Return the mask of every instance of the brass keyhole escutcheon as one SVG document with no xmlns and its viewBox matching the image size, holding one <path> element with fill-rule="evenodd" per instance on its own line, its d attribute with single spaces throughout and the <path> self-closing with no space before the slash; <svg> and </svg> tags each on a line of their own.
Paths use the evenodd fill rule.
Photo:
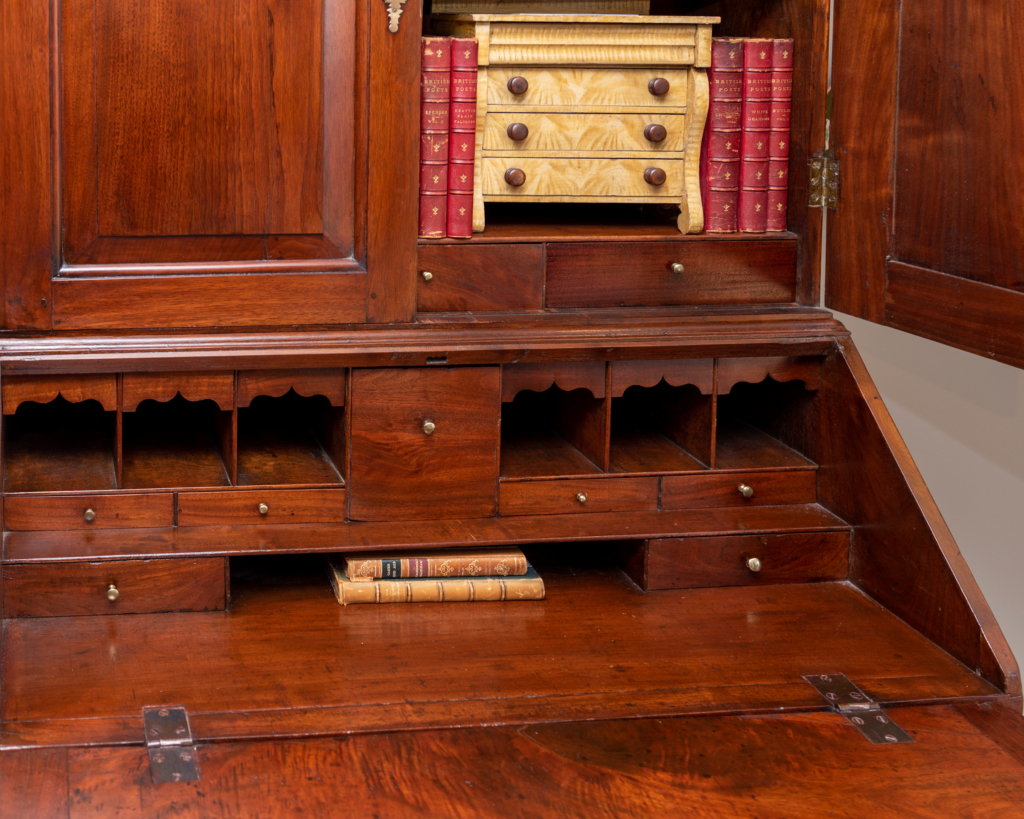
<svg viewBox="0 0 1024 819">
<path fill-rule="evenodd" d="M 95 520 L 96 514 L 93 509 L 87 508 L 84 513 L 84 518 L 87 522 L 91 522 Z"/>
<path fill-rule="evenodd" d="M 745 484 L 740 484 L 737 489 L 744 498 L 751 498 L 754 494 L 754 490 L 752 487 Z"/>
<path fill-rule="evenodd" d="M 755 557 L 751 557 L 746 561 L 746 565 L 748 569 L 752 572 L 756 573 L 761 571 L 762 565 L 761 561 Z"/>
<path fill-rule="evenodd" d="M 587 501 L 587 496 L 581 492 L 577 492 L 576 497 L 577 501 L 582 504 Z"/>
<path fill-rule="evenodd" d="M 119 598 L 119 592 L 115 584 L 111 583 L 108 587 L 106 594 L 107 599 L 111 602 L 116 602 Z"/>
<path fill-rule="evenodd" d="M 425 434 L 429 435 L 433 434 L 436 428 L 435 424 L 432 420 L 428 419 L 423 421 L 422 426 L 422 430 Z"/>
<path fill-rule="evenodd" d="M 259 503 L 258 510 L 260 515 L 265 516 L 269 513 L 269 506 L 265 503 Z"/>
</svg>

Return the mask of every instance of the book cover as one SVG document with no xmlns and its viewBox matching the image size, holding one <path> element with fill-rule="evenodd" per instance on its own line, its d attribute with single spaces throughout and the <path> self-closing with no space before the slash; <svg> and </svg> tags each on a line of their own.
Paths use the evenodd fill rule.
<svg viewBox="0 0 1024 819">
<path fill-rule="evenodd" d="M 447 220 L 451 63 L 451 39 L 446 37 L 423 37 L 421 41 L 421 120 L 419 237 L 442 238 L 447 235 Z"/>
<path fill-rule="evenodd" d="M 793 51 L 794 41 L 790 39 L 776 39 L 773 44 L 772 78 L 771 83 L 771 115 L 770 119 L 767 218 L 766 231 L 778 232 L 787 230 L 787 200 L 789 176 L 790 125 L 792 102 L 793 78 Z"/>
<path fill-rule="evenodd" d="M 472 217 L 477 107 L 478 45 L 476 39 L 452 37 L 451 42 L 452 53 L 451 70 L 451 102 L 449 150 L 447 236 L 454 238 L 470 238 L 472 234 Z"/>
<path fill-rule="evenodd" d="M 743 45 L 743 89 L 739 203 L 738 226 L 740 232 L 765 232 L 767 224 L 769 160 L 769 143 L 771 119 L 771 83 L 773 71 L 773 41 L 766 39 L 746 39 Z"/>
<path fill-rule="evenodd" d="M 740 184 L 740 150 L 743 74 L 743 41 L 739 39 L 712 38 L 711 65 L 708 70 L 710 94 L 709 112 L 701 149 L 700 174 L 705 233 L 737 232 L 738 195 Z"/>
<path fill-rule="evenodd" d="M 434 578 L 387 580 L 382 579 L 369 582 L 354 582 L 346 576 L 339 556 L 330 556 L 328 560 L 328 572 L 335 595 L 341 605 L 383 603 L 527 601 L 545 599 L 544 581 L 528 563 L 526 574 L 518 577 Z"/>
<path fill-rule="evenodd" d="M 417 554 L 401 553 L 345 554 L 342 558 L 343 570 L 347 577 L 355 582 L 379 579 L 485 576 L 514 576 L 526 574 L 527 562 L 524 554 L 519 549 L 496 549 L 425 552 Z"/>
</svg>

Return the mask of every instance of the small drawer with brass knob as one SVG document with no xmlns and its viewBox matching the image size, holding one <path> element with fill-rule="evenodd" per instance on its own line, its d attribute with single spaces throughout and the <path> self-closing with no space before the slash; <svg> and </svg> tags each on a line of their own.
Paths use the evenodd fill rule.
<svg viewBox="0 0 1024 819">
<path fill-rule="evenodd" d="M 345 488 L 333 489 L 306 489 L 261 491 L 240 489 L 234 490 L 180 492 L 178 498 L 178 523 L 180 527 L 214 525 L 242 524 L 343 523 L 345 511 Z"/>
<path fill-rule="evenodd" d="M 609 477 L 559 480 L 502 481 L 499 488 L 500 514 L 505 515 L 527 515 L 643 511 L 656 511 L 658 498 L 658 478 L 625 478 Z"/>
<path fill-rule="evenodd" d="M 679 509 L 814 503 L 816 499 L 816 485 L 817 471 L 814 466 L 805 469 L 769 471 L 740 474 L 730 472 L 667 476 L 663 480 L 663 509 Z"/>
<path fill-rule="evenodd" d="M 7 495 L 4 500 L 4 521 L 7 529 L 14 531 L 100 529 L 168 527 L 173 525 L 173 495 L 169 493 L 111 493 L 92 495 Z"/>
</svg>

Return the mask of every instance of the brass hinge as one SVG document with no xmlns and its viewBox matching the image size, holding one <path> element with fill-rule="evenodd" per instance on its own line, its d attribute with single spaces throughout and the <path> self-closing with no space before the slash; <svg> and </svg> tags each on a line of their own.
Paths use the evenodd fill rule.
<svg viewBox="0 0 1024 819">
<path fill-rule="evenodd" d="M 185 708 L 178 706 L 153 706 L 143 708 L 143 717 L 145 740 L 150 760 L 152 777 L 155 784 L 175 782 L 200 781 L 199 765 Z"/>
<path fill-rule="evenodd" d="M 913 743 L 914 739 L 896 724 L 884 713 L 879 704 L 873 701 L 844 675 L 839 674 L 829 675 L 804 675 L 803 679 L 812 685 L 825 699 L 834 711 L 845 717 L 864 736 L 874 744 L 894 744 Z"/>
<path fill-rule="evenodd" d="M 809 159 L 810 181 L 809 207 L 823 207 L 834 210 L 838 210 L 838 196 L 840 169 L 839 160 L 824 156 L 814 156 Z"/>
</svg>

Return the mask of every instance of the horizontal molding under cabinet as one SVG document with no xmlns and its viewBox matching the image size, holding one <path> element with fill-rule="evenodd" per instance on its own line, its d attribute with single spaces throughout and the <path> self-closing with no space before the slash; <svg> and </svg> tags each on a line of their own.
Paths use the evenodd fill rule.
<svg viewBox="0 0 1024 819">
<path fill-rule="evenodd" d="M 816 499 L 817 469 L 801 469 L 788 471 L 767 471 L 744 473 L 739 472 L 696 474 L 663 477 L 662 489 L 662 505 L 665 510 L 700 509 L 705 508 L 780 505 L 814 503 Z"/>
<path fill-rule="evenodd" d="M 591 479 L 508 481 L 500 483 L 499 492 L 500 514 L 505 515 L 546 515 L 611 512 L 656 511 L 658 506 L 659 478 L 597 478 Z"/>
<path fill-rule="evenodd" d="M 540 157 L 484 157 L 482 163 L 482 188 L 484 201 L 569 201 L 678 203 L 683 194 L 685 178 L 685 163 L 683 159 L 619 159 Z M 505 174 L 512 169 L 520 169 L 525 175 L 525 181 L 518 188 L 506 182 Z M 655 167 L 665 173 L 665 181 L 661 184 L 652 184 L 645 180 L 645 171 Z"/>
<path fill-rule="evenodd" d="M 7 565 L 3 566 L 4 617 L 31 617 L 225 610 L 227 583 L 227 562 L 225 558 L 197 558 L 124 560 L 97 562 L 42 563 L 27 565 Z"/>
<path fill-rule="evenodd" d="M 181 492 L 178 496 L 178 526 L 191 526 L 247 524 L 307 524 L 344 522 L 346 506 L 346 489 L 273 489 L 267 490 L 249 489 L 203 492 Z"/>
<path fill-rule="evenodd" d="M 99 529 L 143 528 L 171 526 L 173 522 L 173 494 L 161 493 L 74 495 L 9 495 L 4 498 L 4 525 L 7 530 L 15 531 Z"/>
<path fill-rule="evenodd" d="M 686 117 L 682 115 L 636 114 L 604 114 L 513 112 L 487 113 L 484 128 L 483 151 L 517 152 L 525 154 L 560 151 L 583 152 L 613 151 L 620 155 L 623 151 L 648 153 L 684 151 L 686 146 Z M 526 138 L 517 140 L 510 137 L 509 128 L 513 125 L 525 126 L 527 133 Z M 661 126 L 664 136 L 656 141 L 650 139 L 663 136 L 650 126 Z"/>
</svg>

